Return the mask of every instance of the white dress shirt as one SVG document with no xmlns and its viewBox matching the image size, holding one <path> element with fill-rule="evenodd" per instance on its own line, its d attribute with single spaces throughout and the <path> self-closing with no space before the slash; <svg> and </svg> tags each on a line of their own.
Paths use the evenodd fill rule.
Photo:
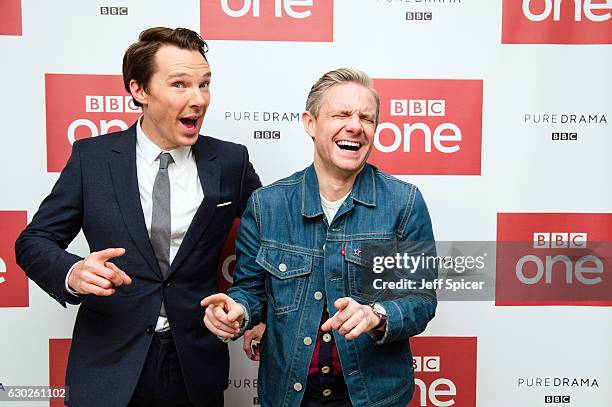
<svg viewBox="0 0 612 407">
<path fill-rule="evenodd" d="M 190 146 L 179 147 L 170 151 L 164 151 L 150 140 L 143 131 L 140 118 L 137 123 L 136 158 L 137 174 L 140 199 L 147 230 L 150 238 L 152 218 L 152 195 L 154 182 L 159 168 L 159 155 L 163 152 L 170 153 L 174 161 L 168 165 L 168 172 L 170 184 L 171 206 L 171 233 L 169 262 L 172 263 L 195 214 L 203 200 L 204 196 L 197 169 L 196 161 Z M 170 325 L 166 317 L 159 316 L 155 330 L 159 332 L 169 329 Z M 67 281 L 73 266 L 66 278 L 66 287 L 70 293 L 77 294 L 68 287 Z M 124 270 L 129 276 L 130 270 Z"/>
</svg>

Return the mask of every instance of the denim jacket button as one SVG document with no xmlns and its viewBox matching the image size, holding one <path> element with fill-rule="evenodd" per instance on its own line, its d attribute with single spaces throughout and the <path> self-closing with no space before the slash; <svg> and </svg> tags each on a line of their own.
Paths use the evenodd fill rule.
<svg viewBox="0 0 612 407">
<path fill-rule="evenodd" d="M 287 269 L 287 265 L 284 263 L 280 263 L 278 267 L 278 268 L 280 272 L 285 272 Z"/>
<path fill-rule="evenodd" d="M 303 341 L 304 345 L 309 346 L 312 344 L 312 339 L 309 337 L 305 337 Z"/>
<path fill-rule="evenodd" d="M 302 390 L 302 384 L 298 382 L 296 383 L 295 383 L 293 387 L 295 391 L 299 392 L 300 391 Z"/>
<path fill-rule="evenodd" d="M 314 296 L 315 300 L 319 301 L 323 298 L 323 294 L 319 291 L 316 291 L 314 294 Z"/>
</svg>

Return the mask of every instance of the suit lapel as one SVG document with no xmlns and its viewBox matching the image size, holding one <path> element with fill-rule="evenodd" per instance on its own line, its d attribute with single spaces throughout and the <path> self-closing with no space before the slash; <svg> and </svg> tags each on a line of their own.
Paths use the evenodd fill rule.
<svg viewBox="0 0 612 407">
<path fill-rule="evenodd" d="M 204 197 L 190 225 L 168 272 L 168 277 L 176 270 L 189 254 L 200 239 L 203 233 L 212 219 L 220 197 L 221 166 L 215 162 L 216 156 L 215 152 L 210 150 L 210 146 L 206 145 L 205 141 L 203 137 L 199 137 L 197 142 L 192 147 L 198 171 L 198 175 L 202 186 Z"/>
<path fill-rule="evenodd" d="M 163 277 L 150 242 L 144 218 L 139 192 L 136 161 L 136 129 L 135 125 L 124 132 L 124 136 L 112 147 L 113 153 L 109 163 L 115 195 L 126 227 L 134 243 L 151 268 L 159 277 Z"/>
</svg>

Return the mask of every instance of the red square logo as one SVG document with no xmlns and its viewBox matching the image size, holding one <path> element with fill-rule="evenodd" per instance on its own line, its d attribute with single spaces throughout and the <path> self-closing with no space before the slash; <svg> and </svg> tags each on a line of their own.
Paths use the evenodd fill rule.
<svg viewBox="0 0 612 407">
<path fill-rule="evenodd" d="M 0 307 L 29 307 L 29 292 L 28 279 L 24 272 L 20 269 L 16 262 L 14 248 L 15 241 L 21 232 L 27 225 L 27 211 L 0 211 L 0 224 L 2 227 L 0 230 Z"/>
<path fill-rule="evenodd" d="M 380 122 L 375 135 L 374 145 L 368 161 L 386 172 L 397 175 L 423 174 L 428 175 L 481 175 L 482 118 L 483 100 L 483 80 L 423 80 L 401 79 L 374 79 L 374 85 L 380 97 Z"/>
<path fill-rule="evenodd" d="M 612 3 L 608 0 L 503 0 L 502 35 L 502 43 L 507 44 L 612 44 Z"/>
<path fill-rule="evenodd" d="M 71 343 L 71 339 L 49 339 L 49 387 L 65 387 L 65 382 L 66 370 Z M 63 407 L 64 403 L 63 400 L 55 399 L 50 400 L 50 407 Z M 67 393 L 69 397 L 69 388 Z"/>
<path fill-rule="evenodd" d="M 413 356 L 413 366 L 415 373 L 415 393 L 408 407 L 443 406 L 476 406 L 477 341 L 477 337 L 423 337 L 419 336 L 410 339 Z"/>
<path fill-rule="evenodd" d="M 271 41 L 333 42 L 333 0 L 200 0 L 200 9 L 201 35 L 206 40 L 236 40 Z"/>
<path fill-rule="evenodd" d="M 22 36 L 22 17 L 21 0 L 2 0 L 0 3 L 0 35 Z"/>
<path fill-rule="evenodd" d="M 610 261 L 612 254 L 612 214 L 596 213 L 498 213 L 497 220 L 496 276 L 496 305 L 518 306 L 527 305 L 585 305 L 612 306 L 612 283 Z"/>
<path fill-rule="evenodd" d="M 233 281 L 233 273 L 236 262 L 235 243 L 237 233 L 240 223 L 240 219 L 235 219 L 227 239 L 221 251 L 220 260 L 217 271 L 219 292 L 227 292 Z"/>
<path fill-rule="evenodd" d="M 121 75 L 45 74 L 45 81 L 47 156 L 47 172 L 60 172 L 69 158 L 73 141 L 83 138 L 92 137 L 126 129 L 137 120 L 142 110 L 134 105 L 131 96 L 127 94 L 123 86 L 123 81 Z"/>
</svg>

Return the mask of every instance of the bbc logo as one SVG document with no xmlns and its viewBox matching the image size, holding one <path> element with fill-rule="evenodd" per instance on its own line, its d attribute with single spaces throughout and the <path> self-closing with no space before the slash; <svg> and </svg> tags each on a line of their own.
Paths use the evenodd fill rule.
<svg viewBox="0 0 612 407">
<path fill-rule="evenodd" d="M 413 369 L 415 373 L 426 372 L 440 372 L 440 356 L 413 356 Z"/>
<path fill-rule="evenodd" d="M 577 133 L 563 133 L 553 132 L 552 135 L 552 140 L 557 141 L 577 141 Z"/>
<path fill-rule="evenodd" d="M 545 403 L 570 403 L 570 396 L 545 396 Z"/>
<path fill-rule="evenodd" d="M 280 131 L 254 131 L 254 139 L 280 139 Z"/>
<path fill-rule="evenodd" d="M 101 6 L 100 9 L 100 14 L 103 15 L 128 15 L 128 7 L 113 7 Z"/>
<path fill-rule="evenodd" d="M 431 21 L 433 16 L 432 12 L 406 12 L 406 20 L 411 21 L 415 21 L 413 20 L 420 21 Z"/>
</svg>

